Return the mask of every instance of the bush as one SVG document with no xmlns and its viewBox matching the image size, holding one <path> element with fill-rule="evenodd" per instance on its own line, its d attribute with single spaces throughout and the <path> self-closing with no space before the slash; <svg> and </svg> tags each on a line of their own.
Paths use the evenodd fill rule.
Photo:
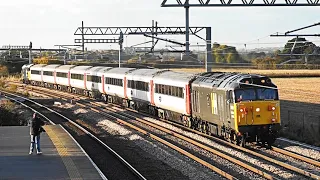
<svg viewBox="0 0 320 180">
<path fill-rule="evenodd" d="M 0 76 L 4 76 L 9 74 L 8 68 L 5 66 L 1 66 L 0 64 Z"/>
<path fill-rule="evenodd" d="M 8 88 L 9 88 L 10 91 L 12 91 L 16 92 L 17 90 L 17 85 L 13 84 L 10 84 Z"/>
<path fill-rule="evenodd" d="M 28 91 L 24 91 L 23 93 L 22 91 L 22 95 L 26 97 L 29 97 L 30 95 Z"/>
<path fill-rule="evenodd" d="M 5 86 L 5 81 L 1 80 L 0 81 L 0 88 L 4 88 Z"/>
</svg>

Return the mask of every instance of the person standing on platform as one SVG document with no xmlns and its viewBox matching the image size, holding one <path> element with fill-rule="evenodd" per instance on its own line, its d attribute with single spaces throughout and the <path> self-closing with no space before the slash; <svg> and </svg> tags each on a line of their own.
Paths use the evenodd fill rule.
<svg viewBox="0 0 320 180">
<path fill-rule="evenodd" d="M 31 119 L 29 126 L 30 124 L 30 129 L 31 141 L 30 150 L 29 154 L 31 155 L 33 152 L 35 144 L 36 146 L 38 156 L 40 154 L 42 154 L 40 147 L 40 133 L 44 131 L 42 127 L 45 123 L 39 118 L 37 113 L 34 113 L 33 116 L 32 121 Z"/>
</svg>

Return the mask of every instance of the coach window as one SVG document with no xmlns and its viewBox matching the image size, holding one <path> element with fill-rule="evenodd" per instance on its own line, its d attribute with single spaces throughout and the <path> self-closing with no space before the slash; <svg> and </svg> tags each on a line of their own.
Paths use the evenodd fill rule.
<svg viewBox="0 0 320 180">
<path fill-rule="evenodd" d="M 168 86 L 168 91 L 169 89 L 168 94 L 168 95 L 172 96 L 172 86 Z"/>
<path fill-rule="evenodd" d="M 49 71 L 43 71 L 43 75 L 49 76 L 53 76 L 53 73 Z"/>
<path fill-rule="evenodd" d="M 88 75 L 87 76 L 87 81 L 92 81 L 92 76 Z"/>
<path fill-rule="evenodd" d="M 182 88 L 177 88 L 179 89 L 178 92 L 178 97 L 183 98 L 184 96 L 183 97 L 183 92 Z"/>
<path fill-rule="evenodd" d="M 35 74 L 40 75 L 41 74 L 40 71 L 35 70 L 31 70 L 31 74 Z"/>
<path fill-rule="evenodd" d="M 128 88 L 132 88 L 132 81 L 130 80 L 128 80 Z"/>
</svg>

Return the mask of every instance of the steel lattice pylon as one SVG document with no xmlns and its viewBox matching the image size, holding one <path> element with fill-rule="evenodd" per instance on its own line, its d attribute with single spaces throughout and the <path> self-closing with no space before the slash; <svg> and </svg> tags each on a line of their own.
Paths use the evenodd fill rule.
<svg viewBox="0 0 320 180">
<path fill-rule="evenodd" d="M 247 7 L 258 6 L 319 6 L 319 0 L 267 0 L 217 0 L 184 0 L 186 1 L 179 0 L 175 0 L 169 1 L 170 3 L 169 5 L 168 0 L 163 0 L 162 4 L 160 5 L 163 7 L 232 7 L 232 6 L 236 7 L 243 6 Z"/>
<path fill-rule="evenodd" d="M 186 36 L 186 53 L 190 52 L 189 51 L 189 8 L 192 7 L 260 7 L 264 7 L 287 6 L 320 6 L 319 0 L 263 0 L 183 0 L 173 0 L 167 1 L 169 0 L 163 0 L 161 4 L 161 7 L 181 7 L 185 8 Z M 208 56 L 207 54 L 206 65 L 206 72 L 211 71 L 212 67 L 211 67 L 213 62 L 212 57 Z M 210 41 L 211 39 L 211 32 L 206 34 L 210 34 Z M 212 53 L 210 49 L 207 53 Z M 208 66 L 208 63 L 210 63 L 210 66 Z"/>
</svg>

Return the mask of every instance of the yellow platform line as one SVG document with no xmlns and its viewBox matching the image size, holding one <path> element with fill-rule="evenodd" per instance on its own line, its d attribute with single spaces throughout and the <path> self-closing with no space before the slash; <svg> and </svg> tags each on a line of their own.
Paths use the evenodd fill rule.
<svg viewBox="0 0 320 180">
<path fill-rule="evenodd" d="M 55 133 L 52 129 L 53 126 L 44 126 L 44 128 L 46 131 L 46 132 L 50 138 L 57 150 L 66 168 L 69 175 L 70 179 L 75 180 L 82 180 L 82 178 L 72 159 L 71 158 L 67 148 L 65 147 L 60 139 L 56 134 L 58 133 L 56 131 Z"/>
</svg>

